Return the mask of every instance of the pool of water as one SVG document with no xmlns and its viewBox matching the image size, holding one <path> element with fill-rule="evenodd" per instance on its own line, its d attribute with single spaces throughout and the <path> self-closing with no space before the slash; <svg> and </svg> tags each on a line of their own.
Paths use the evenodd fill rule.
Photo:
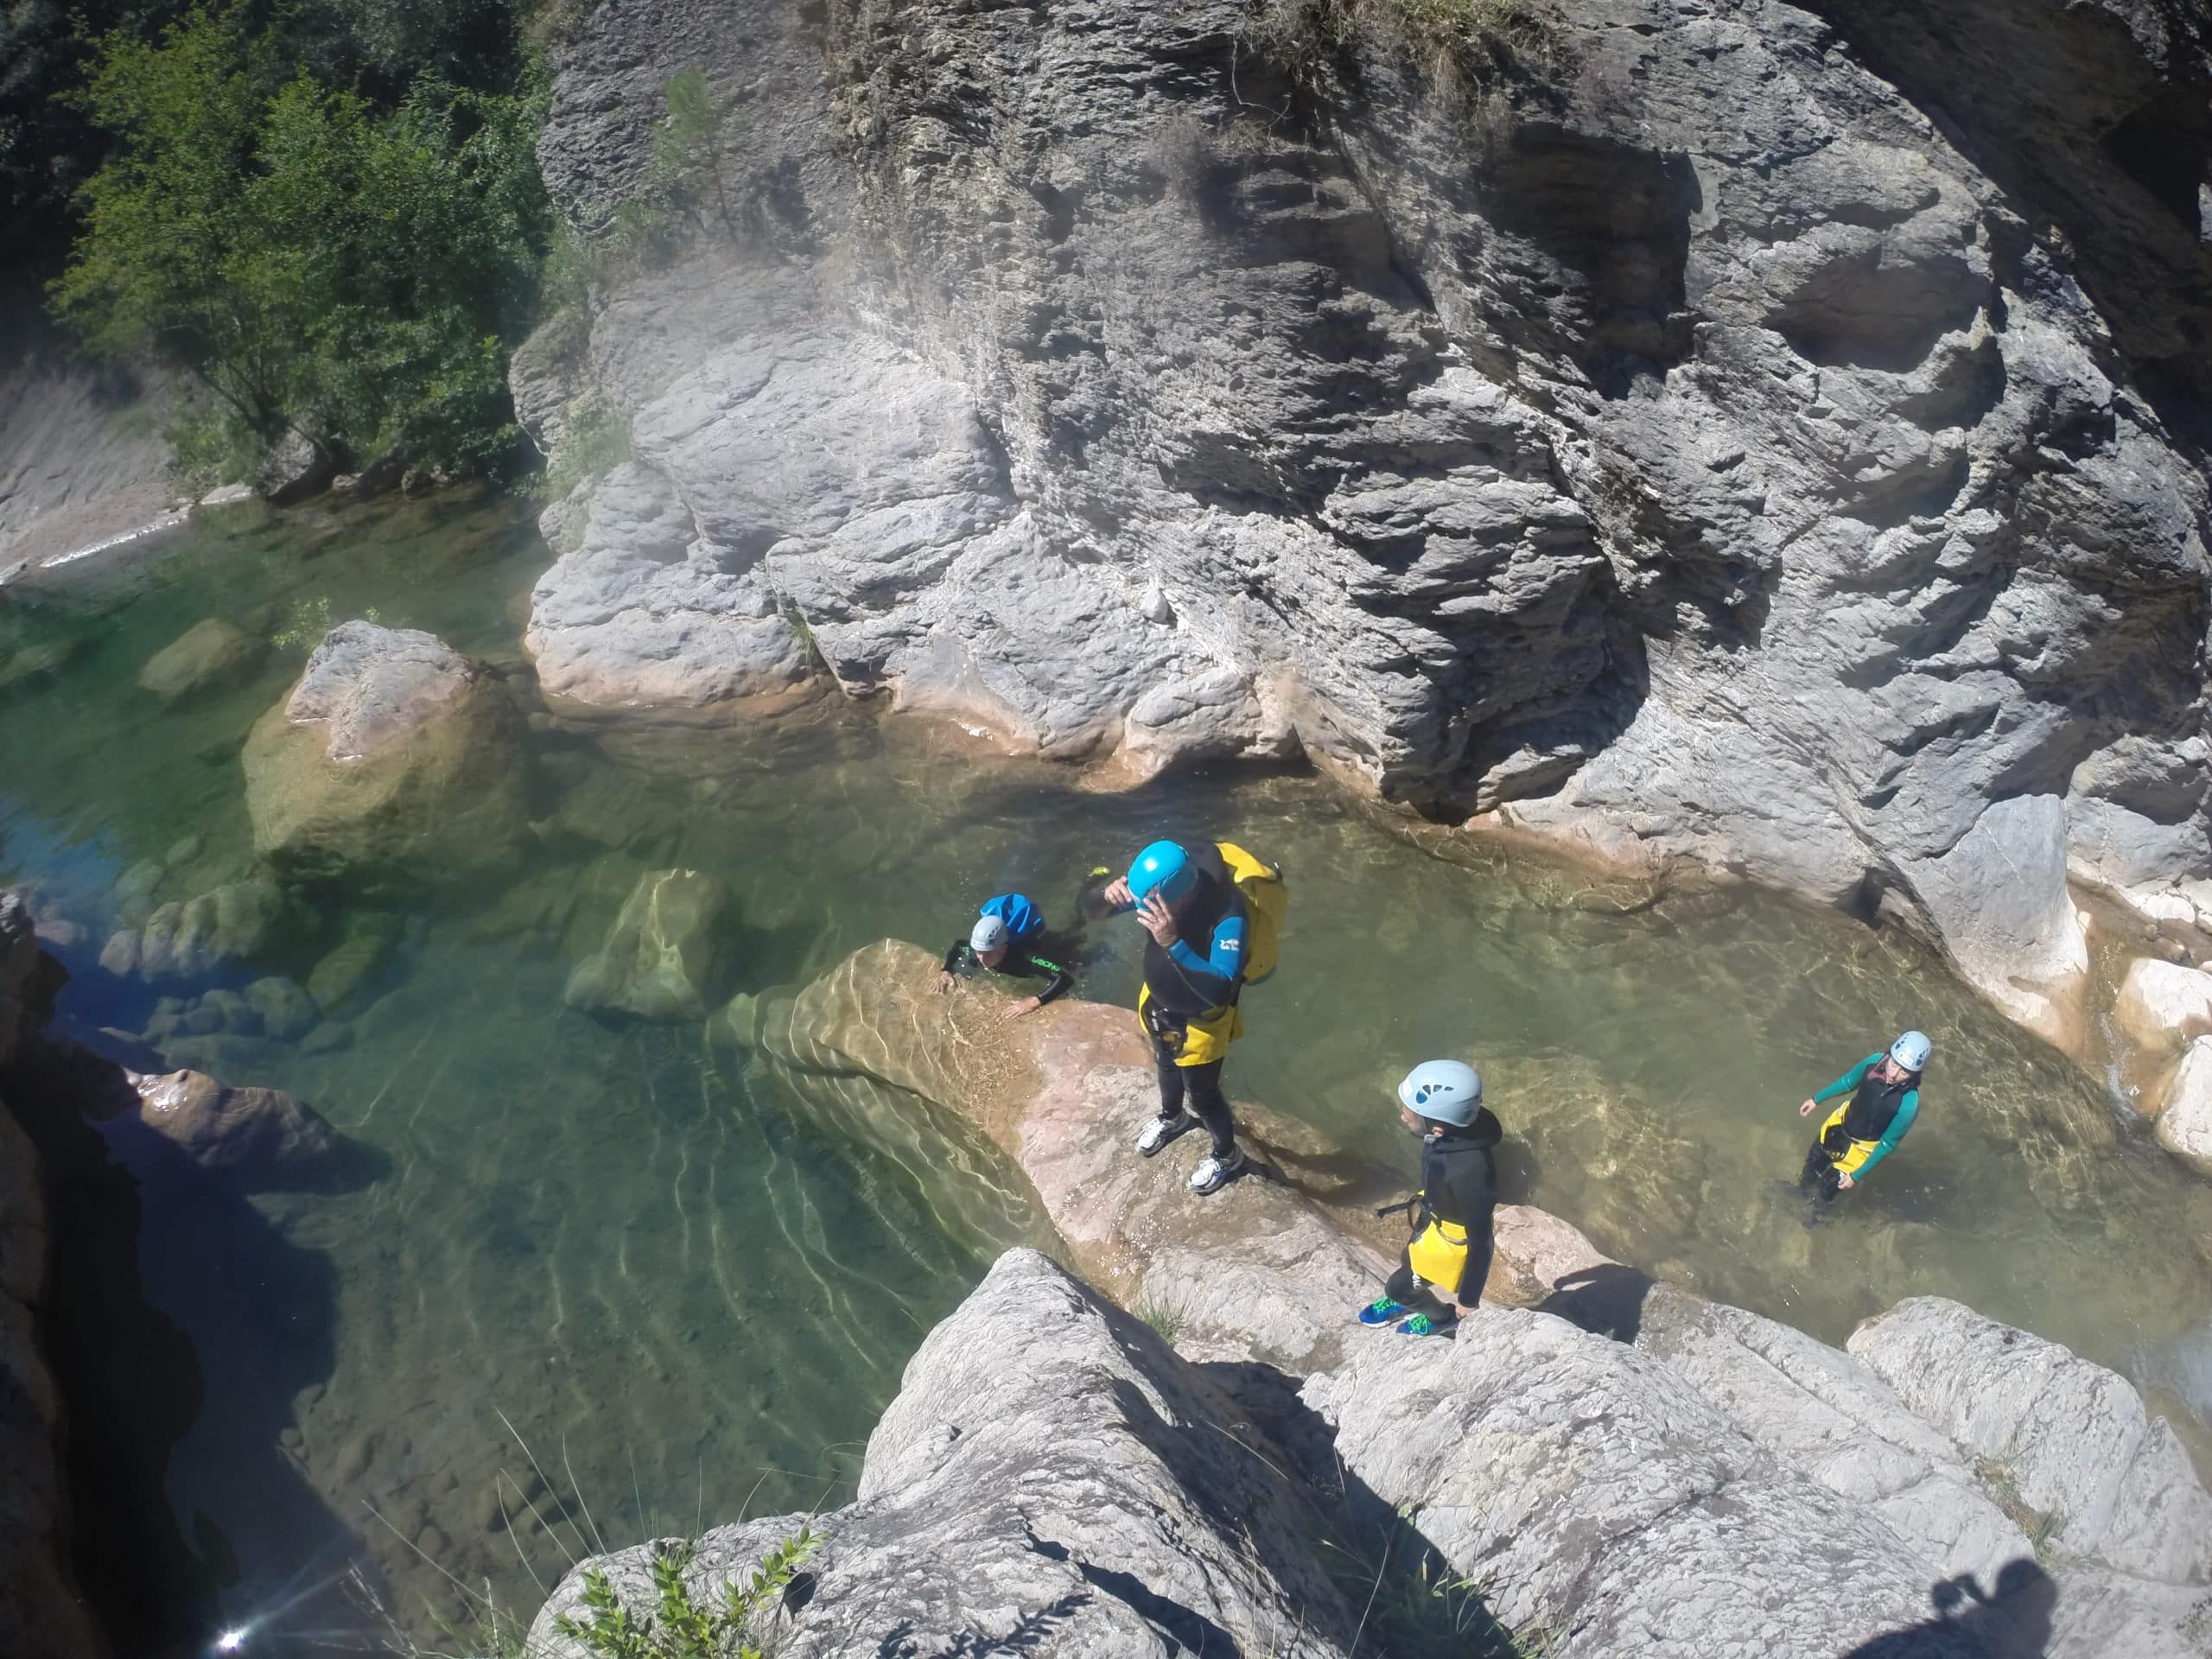
<svg viewBox="0 0 2212 1659">
<path fill-rule="evenodd" d="M 359 1649 L 394 1621 L 435 1649 L 482 1594 L 524 1612 L 582 1548 L 839 1499 L 911 1351 L 1006 1243 L 1045 1238 L 1020 1181 L 986 1149 L 923 1126 L 897 1145 L 857 1130 L 880 1114 L 830 1114 L 690 1025 L 607 1026 L 563 1007 L 563 987 L 645 871 L 679 865 L 719 874 L 738 897 L 732 993 L 797 982 L 887 933 L 941 946 L 985 893 L 1019 886 L 1060 911 L 1078 875 L 1164 832 L 1226 835 L 1285 863 L 1294 896 L 1281 970 L 1252 995 L 1230 1084 L 1378 1158 L 1413 1165 L 1388 1089 L 1412 1060 L 1451 1052 L 1480 1065 L 1509 1132 L 1516 1193 L 1569 1217 L 1611 1254 L 1833 1339 L 1902 1295 L 1941 1293 L 2065 1342 L 2133 1376 L 2202 1452 L 2212 1431 L 2212 1188 L 2177 1170 L 2092 1080 L 1986 1009 L 1910 944 L 1749 888 L 1643 894 L 1401 822 L 1306 775 L 1185 776 L 1122 795 L 1087 792 L 1064 770 L 982 759 L 928 728 L 830 702 L 761 728 L 642 730 L 531 721 L 537 835 L 505 882 L 407 893 L 315 891 L 289 936 L 199 985 L 147 987 L 97 965 L 118 919 L 244 878 L 253 866 L 238 756 L 246 730 L 296 676 L 302 647 L 289 642 L 228 690 L 168 709 L 136 683 L 146 658 L 210 615 L 270 639 L 371 612 L 482 657 L 537 710 L 519 635 L 543 549 L 513 505 L 451 496 L 391 509 L 219 520 L 0 597 L 0 880 L 31 885 L 42 916 L 74 925 L 61 1013 L 79 1031 L 144 1032 L 162 995 L 353 964 L 319 1025 L 290 1036 L 169 1035 L 170 1056 L 305 1098 L 362 1149 L 343 1179 L 249 1192 L 159 1164 L 139 1166 L 136 1262 L 146 1299 L 181 1335 L 155 1357 L 142 1324 L 81 1319 L 121 1402 L 170 1401 L 176 1434 L 144 1433 L 180 1541 L 178 1615 L 143 1618 L 140 1651 L 191 1651 L 222 1625 L 250 1623 L 270 1651 Z M 1920 1126 L 1878 1179 L 1820 1227 L 1783 1192 L 1808 1136 L 1796 1103 L 1907 1023 L 1936 1040 Z M 1095 929 L 1084 993 L 1127 1001 L 1135 984 L 1135 928 Z"/>
</svg>

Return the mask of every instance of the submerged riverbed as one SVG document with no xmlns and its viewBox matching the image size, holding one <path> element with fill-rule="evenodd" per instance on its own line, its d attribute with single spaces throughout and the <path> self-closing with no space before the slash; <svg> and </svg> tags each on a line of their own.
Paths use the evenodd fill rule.
<svg viewBox="0 0 2212 1659">
<path fill-rule="evenodd" d="M 1400 823 L 1311 776 L 1185 776 L 1124 795 L 1089 793 L 1064 769 L 984 760 L 926 728 L 829 702 L 763 728 L 635 729 L 532 721 L 537 836 L 509 883 L 434 891 L 319 890 L 292 938 L 192 984 L 146 985 L 98 966 L 118 920 L 246 876 L 253 863 L 238 751 L 328 622 L 372 613 L 486 659 L 536 709 L 519 636 L 544 549 L 512 505 L 450 497 L 385 510 L 226 518 L 0 598 L 0 880 L 32 886 L 41 917 L 74 926 L 61 1013 L 79 1028 L 144 1032 L 158 1001 L 281 974 L 333 992 L 319 1023 L 288 1036 L 168 1033 L 172 1060 L 296 1091 L 366 1150 L 347 1179 L 313 1191 L 242 1191 L 167 1166 L 142 1168 L 137 1261 L 147 1299 L 189 1339 L 189 1386 L 137 1321 L 79 1316 L 121 1414 L 144 1397 L 185 1401 L 173 1450 L 149 1428 L 124 1436 L 158 1471 L 183 1547 L 178 1618 L 144 1618 L 148 1638 L 180 1652 L 241 1624 L 276 1652 L 358 1649 L 378 1639 L 383 1611 L 435 1649 L 471 1607 L 457 1584 L 526 1614 L 573 1552 L 845 1497 L 863 1440 L 915 1345 L 1005 1244 L 1042 1236 L 1018 1179 L 989 1153 L 925 1126 L 897 1147 L 853 1135 L 694 1025 L 607 1027 L 563 1007 L 563 985 L 645 870 L 683 865 L 721 875 L 739 897 L 732 993 L 798 981 L 885 934 L 943 946 L 986 893 L 1019 886 L 1063 914 L 1079 874 L 1164 833 L 1224 835 L 1285 863 L 1294 892 L 1281 971 L 1251 994 L 1229 1083 L 1375 1158 L 1413 1165 L 1387 1090 L 1412 1060 L 1450 1052 L 1478 1063 L 1512 1140 L 1514 1194 L 1566 1215 L 1611 1255 L 1833 1339 L 1903 1295 L 1939 1293 L 2066 1343 L 2129 1374 L 2199 1448 L 2212 1443 L 2212 1192 L 2171 1164 L 2090 1079 L 2003 1021 L 1910 944 L 1748 888 L 1646 896 Z M 1795 1103 L 1908 1023 L 1936 1041 L 1920 1125 L 1878 1179 L 1816 1229 L 1783 1192 L 1808 1136 Z M 278 644 L 232 685 L 171 709 L 137 685 L 146 659 L 209 616 Z M 1135 985 L 1135 931 L 1094 929 L 1080 995 L 1126 1002 Z"/>
</svg>

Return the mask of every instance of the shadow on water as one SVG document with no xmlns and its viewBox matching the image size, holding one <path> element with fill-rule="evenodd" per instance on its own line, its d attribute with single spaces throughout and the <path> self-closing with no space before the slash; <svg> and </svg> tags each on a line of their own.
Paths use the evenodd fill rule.
<svg viewBox="0 0 2212 1659">
<path fill-rule="evenodd" d="M 39 1154 L 49 1198 L 51 1287 L 44 1310 L 49 1357 L 73 1414 L 66 1427 L 65 1477 L 72 1497 L 76 1573 L 118 1652 L 140 1659 L 199 1655 L 226 1628 L 344 1629 L 361 1622 L 338 1587 L 359 1542 L 283 1453 L 297 1395 L 329 1380 L 334 1269 L 327 1255 L 284 1240 L 250 1200 L 255 1190 L 349 1191 L 377 1179 L 387 1164 L 373 1149 L 342 1143 L 327 1165 L 296 1179 L 208 1172 L 168 1139 L 125 1117 L 98 1128 L 86 1119 L 85 1106 L 127 1084 L 111 1065 L 67 1046 L 48 1046 L 27 1058 L 10 1079 L 9 1095 Z M 202 1505 L 173 1509 L 171 1492 L 251 1494 L 251 1503 L 226 1505 L 227 1529 Z M 296 1564 L 280 1579 L 256 1568 L 279 1561 Z"/>
<path fill-rule="evenodd" d="M 2052 1635 L 2059 1586 L 2034 1560 L 2022 1556 L 2001 1567 L 1991 1590 L 1985 1592 L 1972 1573 L 1937 1581 L 1929 1592 L 1936 1617 L 1920 1624 L 1884 1635 L 1839 1656 L 1842 1659 L 2043 1659 Z"/>
</svg>

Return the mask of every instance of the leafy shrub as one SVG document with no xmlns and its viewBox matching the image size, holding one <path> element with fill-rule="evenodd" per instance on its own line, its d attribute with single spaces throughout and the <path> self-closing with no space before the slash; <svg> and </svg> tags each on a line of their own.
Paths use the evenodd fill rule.
<svg viewBox="0 0 2212 1659">
<path fill-rule="evenodd" d="M 561 1615 L 556 1624 L 560 1634 L 582 1645 L 596 1659 L 763 1659 L 762 1650 L 750 1637 L 755 1619 L 781 1600 L 804 1561 L 819 1547 L 817 1536 L 805 1528 L 778 1546 L 748 1578 L 727 1584 L 720 1607 L 702 1606 L 683 1578 L 695 1554 L 692 1545 L 655 1546 L 650 1567 L 657 1605 L 655 1614 L 633 1614 L 622 1605 L 604 1571 L 587 1570 L 582 1597 L 587 1618 Z"/>
<path fill-rule="evenodd" d="M 454 474 L 485 472 L 512 448 L 517 435 L 505 381 L 505 346 L 530 321 L 550 218 L 532 149 L 544 96 L 535 84 L 506 94 L 466 89 L 427 69 L 389 106 L 287 67 L 276 36 L 251 29 L 243 6 L 199 6 L 151 39 L 118 29 L 96 41 L 90 79 L 76 98 L 114 148 L 80 193 L 85 227 L 52 296 L 94 347 L 118 355 L 155 354 L 191 372 L 244 429 L 264 441 L 295 425 L 345 457 L 366 458 L 396 448 Z"/>
<path fill-rule="evenodd" d="M 1246 35 L 1256 50 L 1304 83 L 1316 79 L 1329 61 L 1363 41 L 1392 47 L 1410 54 L 1440 90 L 1465 94 L 1473 86 L 1491 84 L 1518 66 L 1547 73 L 1556 71 L 1565 54 L 1557 18 L 1540 0 L 1262 0 Z"/>
</svg>

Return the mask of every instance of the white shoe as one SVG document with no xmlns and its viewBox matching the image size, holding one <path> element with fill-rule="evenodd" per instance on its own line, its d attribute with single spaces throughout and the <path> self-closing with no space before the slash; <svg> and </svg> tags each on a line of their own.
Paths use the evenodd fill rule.
<svg viewBox="0 0 2212 1659">
<path fill-rule="evenodd" d="M 1138 1139 L 1136 1147 L 1141 1155 L 1150 1158 L 1182 1135 L 1198 1126 L 1198 1119 L 1185 1111 L 1172 1117 L 1157 1117 L 1147 1125 Z"/>
<path fill-rule="evenodd" d="M 1226 1158 L 1211 1155 L 1202 1160 L 1192 1173 L 1189 1185 L 1193 1192 L 1201 1196 L 1211 1194 L 1224 1185 L 1244 1166 L 1245 1160 L 1240 1148 L 1232 1148 Z"/>
</svg>

